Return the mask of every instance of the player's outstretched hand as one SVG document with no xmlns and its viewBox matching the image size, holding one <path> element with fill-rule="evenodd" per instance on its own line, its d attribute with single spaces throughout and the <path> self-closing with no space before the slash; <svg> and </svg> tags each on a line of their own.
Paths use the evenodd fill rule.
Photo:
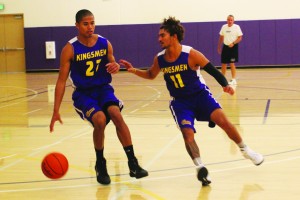
<svg viewBox="0 0 300 200">
<path fill-rule="evenodd" d="M 223 91 L 231 95 L 233 95 L 235 92 L 234 88 L 232 86 L 228 85 L 225 87 L 223 87 Z"/>
<path fill-rule="evenodd" d="M 124 66 L 127 70 L 128 72 L 135 73 L 136 69 L 133 67 L 131 63 L 123 59 L 122 59 L 118 61 L 120 62 L 118 63 L 122 66 Z"/>
</svg>

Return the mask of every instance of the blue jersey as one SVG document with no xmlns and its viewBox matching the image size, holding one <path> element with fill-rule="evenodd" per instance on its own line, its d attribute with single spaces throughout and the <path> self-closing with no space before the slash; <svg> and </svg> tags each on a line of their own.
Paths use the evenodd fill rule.
<svg viewBox="0 0 300 200">
<path fill-rule="evenodd" d="M 112 79 L 111 74 L 106 71 L 106 65 L 109 61 L 107 56 L 108 52 L 108 43 L 107 39 L 102 37 L 103 36 L 98 35 L 98 39 L 94 46 L 88 47 L 84 45 L 78 41 L 77 37 L 75 37 L 68 42 L 73 46 L 74 56 L 72 63 L 71 61 L 70 72 L 69 77 L 74 87 L 80 89 L 85 89 L 92 88 L 96 86 L 100 86 L 111 83 Z"/>
<path fill-rule="evenodd" d="M 175 98 L 180 97 L 184 97 L 196 94 L 203 90 L 207 89 L 206 88 L 205 84 L 201 82 L 200 77 L 201 77 L 200 72 L 200 68 L 198 71 L 192 70 L 188 64 L 188 59 L 190 51 L 193 47 L 182 45 L 182 51 L 180 55 L 177 60 L 173 62 L 169 62 L 164 59 L 165 50 L 161 51 L 157 56 L 159 66 L 164 75 L 165 82 L 171 96 Z"/>
</svg>

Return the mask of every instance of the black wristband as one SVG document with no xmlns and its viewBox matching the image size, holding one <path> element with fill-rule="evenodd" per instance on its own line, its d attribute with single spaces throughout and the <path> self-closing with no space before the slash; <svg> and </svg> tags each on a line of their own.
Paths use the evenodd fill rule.
<svg viewBox="0 0 300 200">
<path fill-rule="evenodd" d="M 223 87 L 226 87 L 228 85 L 228 81 L 227 80 L 221 72 L 209 62 L 209 63 L 206 64 L 203 69 L 209 74 L 214 77 L 219 84 Z"/>
</svg>

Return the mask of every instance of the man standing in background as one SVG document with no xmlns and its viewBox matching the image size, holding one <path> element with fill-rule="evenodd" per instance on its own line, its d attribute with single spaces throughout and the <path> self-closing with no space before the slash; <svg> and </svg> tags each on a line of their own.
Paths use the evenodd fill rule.
<svg viewBox="0 0 300 200">
<path fill-rule="evenodd" d="M 243 34 L 239 25 L 235 24 L 234 23 L 234 16 L 230 14 L 227 18 L 227 24 L 224 24 L 221 29 L 219 34 L 220 34 L 218 45 L 218 53 L 221 54 L 221 64 L 222 62 L 221 68 L 222 74 L 225 76 L 227 68 L 227 64 L 229 64 L 230 65 L 232 78 L 229 84 L 233 85 L 237 85 L 236 76 L 236 68 L 235 63 L 238 62 L 238 43 L 242 40 L 242 36 Z M 223 43 L 223 48 L 222 46 Z"/>
</svg>

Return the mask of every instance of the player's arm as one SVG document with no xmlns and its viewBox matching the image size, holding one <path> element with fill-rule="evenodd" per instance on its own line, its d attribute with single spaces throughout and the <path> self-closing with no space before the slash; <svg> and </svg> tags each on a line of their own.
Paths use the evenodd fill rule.
<svg viewBox="0 0 300 200">
<path fill-rule="evenodd" d="M 127 71 L 132 73 L 140 77 L 147 79 L 152 79 L 156 78 L 160 71 L 160 69 L 158 63 L 157 56 L 155 56 L 154 59 L 152 66 L 149 69 L 145 70 L 138 69 L 134 67 L 133 67 L 131 63 L 123 59 L 122 59 L 119 61 L 120 65 L 124 66 L 127 70 Z"/>
<path fill-rule="evenodd" d="M 112 44 L 108 41 L 108 55 L 107 53 L 109 63 L 107 64 L 106 65 L 108 74 L 109 73 L 114 74 L 118 72 L 120 68 L 120 65 L 115 61 L 115 57 L 114 57 Z"/>
<path fill-rule="evenodd" d="M 198 67 L 199 66 L 204 69 L 207 73 L 214 77 L 219 84 L 223 87 L 223 91 L 228 93 L 232 95 L 234 92 L 233 88 L 229 86 L 227 79 L 224 76 L 216 67 L 212 65 L 206 57 L 200 52 L 194 49 L 191 49 L 189 56 L 189 64 L 192 68 L 197 69 Z"/>
<path fill-rule="evenodd" d="M 71 45 L 72 44 L 67 43 L 63 49 L 61 54 L 60 63 L 60 68 L 58 78 L 56 84 L 55 90 L 54 105 L 52 118 L 50 124 L 50 132 L 53 132 L 55 122 L 58 121 L 62 124 L 62 121 L 60 117 L 59 111 L 61 104 L 65 91 L 66 82 L 69 74 L 70 66 L 71 61 L 73 57 L 73 49 Z"/>
</svg>

